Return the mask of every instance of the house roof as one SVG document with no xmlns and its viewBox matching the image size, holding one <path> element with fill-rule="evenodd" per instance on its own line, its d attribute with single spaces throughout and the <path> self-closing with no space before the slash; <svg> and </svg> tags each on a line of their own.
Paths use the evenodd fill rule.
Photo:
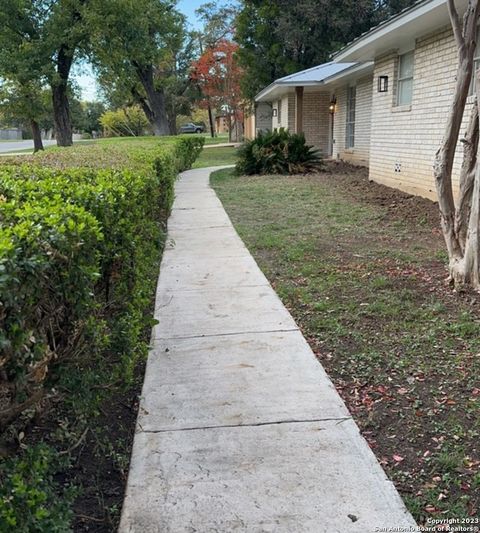
<svg viewBox="0 0 480 533">
<path fill-rule="evenodd" d="M 349 43 L 333 56 L 334 61 L 342 62 L 347 61 L 372 61 L 378 55 L 394 49 L 407 51 L 415 47 L 415 39 L 437 29 L 450 24 L 448 11 L 447 0 L 420 0 L 409 7 L 379 24 Z M 455 4 L 459 12 L 463 13 L 467 4 L 467 0 L 456 0 Z"/>
<path fill-rule="evenodd" d="M 362 64 L 351 62 L 329 62 L 278 79 L 265 88 L 256 95 L 255 101 L 270 101 L 283 95 L 289 92 L 290 89 L 297 86 L 310 87 L 316 87 L 325 85 L 331 81 L 349 75 L 354 72 L 358 72 L 359 68 L 362 70 L 373 67 L 371 63 Z"/>
</svg>

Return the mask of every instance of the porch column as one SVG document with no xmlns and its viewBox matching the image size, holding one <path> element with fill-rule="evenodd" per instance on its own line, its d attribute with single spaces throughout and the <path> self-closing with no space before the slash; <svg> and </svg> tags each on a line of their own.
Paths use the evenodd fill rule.
<svg viewBox="0 0 480 533">
<path fill-rule="evenodd" d="M 295 96 L 296 94 L 295 103 L 295 133 L 299 133 L 303 132 L 303 100 L 304 86 L 296 86 L 295 89 Z"/>
</svg>

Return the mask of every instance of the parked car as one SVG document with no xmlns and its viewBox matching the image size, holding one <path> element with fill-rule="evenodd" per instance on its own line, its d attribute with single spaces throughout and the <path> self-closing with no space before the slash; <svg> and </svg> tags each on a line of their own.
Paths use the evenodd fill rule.
<svg viewBox="0 0 480 533">
<path fill-rule="evenodd" d="M 205 131 L 205 127 L 203 125 L 199 124 L 190 123 L 186 123 L 179 128 L 179 133 L 201 133 Z"/>
</svg>

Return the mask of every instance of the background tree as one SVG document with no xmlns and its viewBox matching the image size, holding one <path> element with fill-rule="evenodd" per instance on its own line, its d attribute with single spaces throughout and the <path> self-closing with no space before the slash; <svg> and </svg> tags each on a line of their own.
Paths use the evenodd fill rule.
<svg viewBox="0 0 480 533">
<path fill-rule="evenodd" d="M 87 31 L 84 22 L 84 16 L 89 0 L 2 0 L 2 8 L 0 12 L 0 77 L 8 80 L 19 90 L 17 98 L 23 95 L 33 94 L 32 90 L 42 88 L 46 79 L 51 88 L 53 112 L 56 138 L 58 146 L 68 146 L 72 144 L 72 132 L 68 97 L 71 69 L 74 62 L 86 45 Z"/>
<path fill-rule="evenodd" d="M 469 0 L 462 24 L 453 0 L 448 0 L 449 13 L 458 52 L 458 65 L 453 100 L 448 115 L 444 137 L 435 157 L 434 170 L 443 233 L 446 242 L 449 258 L 449 268 L 451 280 L 458 289 L 467 284 L 480 290 L 480 167 L 478 163 L 479 131 L 480 71 L 476 72 L 476 100 L 472 109 L 466 134 L 462 141 L 464 145 L 464 155 L 460 175 L 460 192 L 457 204 L 455 206 L 452 178 L 452 173 L 455 154 L 474 68 L 474 58 L 477 36 L 477 29 L 480 13 L 480 0 Z"/>
<path fill-rule="evenodd" d="M 194 57 L 196 48 L 193 35 L 183 31 L 172 35 L 168 45 L 158 66 L 156 81 L 157 85 L 163 88 L 165 96 L 167 117 L 169 125 L 169 130 L 172 135 L 177 133 L 176 119 L 178 115 L 189 115 L 192 110 L 192 104 L 194 100 L 194 94 L 190 82 L 189 76 L 191 63 Z"/>
<path fill-rule="evenodd" d="M 200 89 L 205 100 L 214 104 L 217 109 L 221 110 L 226 113 L 229 129 L 229 140 L 232 140 L 232 116 L 236 126 L 238 122 L 241 102 L 240 79 L 243 74 L 236 58 L 238 47 L 235 43 L 225 40 L 221 40 L 214 46 L 210 46 L 197 61 L 193 63 L 191 76 Z"/>
<path fill-rule="evenodd" d="M 33 82 L 28 82 L 22 83 L 4 80 L 0 85 L 0 109 L 5 121 L 19 124 L 31 130 L 34 143 L 34 153 L 44 149 L 41 134 L 41 124 L 42 120 L 48 112 L 44 96 L 45 89 Z"/>
<path fill-rule="evenodd" d="M 129 0 L 92 0 L 93 6 L 89 13 L 90 28 L 92 29 L 92 46 L 94 62 L 103 86 L 109 85 L 115 88 L 107 91 L 111 97 L 125 99 L 127 96 L 140 104 L 156 135 L 169 135 L 170 125 L 168 120 L 164 80 L 172 73 L 165 65 L 177 64 L 174 51 L 182 45 L 185 32 L 185 17 L 174 9 L 174 4 L 167 0 L 137 0 L 133 3 Z"/>
<path fill-rule="evenodd" d="M 72 125 L 74 130 L 80 131 L 92 135 L 96 132 L 100 132 L 102 128 L 100 121 L 100 117 L 106 112 L 106 105 L 102 102 L 96 101 L 88 102 L 75 99 L 72 106 Z"/>
<path fill-rule="evenodd" d="M 149 123 L 143 111 L 139 105 L 138 105 L 111 111 L 106 111 L 100 118 L 100 123 L 106 136 L 139 136 L 144 134 L 149 125 Z"/>
<path fill-rule="evenodd" d="M 0 107 L 6 120 L 19 123 L 31 129 L 34 141 L 34 151 L 43 150 L 43 146 L 39 123 L 45 111 L 43 92 L 46 79 L 45 58 L 38 46 L 36 27 L 42 15 L 41 11 L 31 2 L 16 0 L 5 0 L 6 4 L 0 11 Z"/>
<path fill-rule="evenodd" d="M 235 39 L 240 46 L 238 53 L 240 63 L 244 70 L 242 81 L 242 91 L 245 97 L 251 99 L 263 88 L 278 78 L 328 61 L 331 54 L 350 41 L 382 20 L 406 6 L 413 4 L 413 0 L 386 0 L 382 2 L 375 0 L 305 0 L 243 0 L 242 7 L 237 17 Z"/>
<path fill-rule="evenodd" d="M 89 0 L 56 0 L 46 1 L 37 0 L 43 5 L 47 4 L 48 10 L 41 28 L 40 37 L 43 46 L 51 59 L 53 66 L 49 74 L 49 79 L 52 91 L 53 112 L 56 138 L 59 146 L 72 146 L 72 127 L 69 102 L 70 75 L 75 60 L 83 53 L 88 46 L 89 30 L 86 23 L 85 14 L 89 8 Z"/>
<path fill-rule="evenodd" d="M 194 39 L 198 45 L 199 56 L 201 56 L 210 48 L 214 48 L 221 40 L 232 40 L 234 32 L 235 19 L 238 14 L 238 8 L 232 4 L 225 4 L 219 5 L 216 1 L 205 3 L 195 11 L 197 15 L 203 23 L 203 29 L 200 31 L 193 32 Z M 201 88 L 197 84 L 196 88 L 198 93 L 197 97 L 203 98 L 203 103 L 207 111 L 211 137 L 215 137 L 215 127 L 212 106 L 209 95 L 201 95 Z"/>
</svg>

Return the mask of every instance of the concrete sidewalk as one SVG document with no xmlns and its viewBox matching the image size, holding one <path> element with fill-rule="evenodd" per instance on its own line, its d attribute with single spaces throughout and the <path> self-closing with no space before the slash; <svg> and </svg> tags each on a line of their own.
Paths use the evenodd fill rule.
<svg viewBox="0 0 480 533">
<path fill-rule="evenodd" d="M 238 147 L 242 144 L 239 142 L 228 142 L 224 143 L 220 143 L 214 144 L 216 143 L 209 144 L 205 144 L 203 147 L 204 149 L 209 148 L 213 148 L 232 147 Z"/>
<path fill-rule="evenodd" d="M 177 195 L 169 225 L 169 241 L 162 259 L 155 314 L 160 323 L 154 329 L 144 384 L 120 529 L 121 533 L 252 532 L 372 533 L 391 526 L 414 532 L 415 525 L 395 489 L 382 470 L 343 403 L 294 322 L 235 231 L 214 191 L 209 186 L 210 168 L 185 172 L 177 185 Z"/>
</svg>

